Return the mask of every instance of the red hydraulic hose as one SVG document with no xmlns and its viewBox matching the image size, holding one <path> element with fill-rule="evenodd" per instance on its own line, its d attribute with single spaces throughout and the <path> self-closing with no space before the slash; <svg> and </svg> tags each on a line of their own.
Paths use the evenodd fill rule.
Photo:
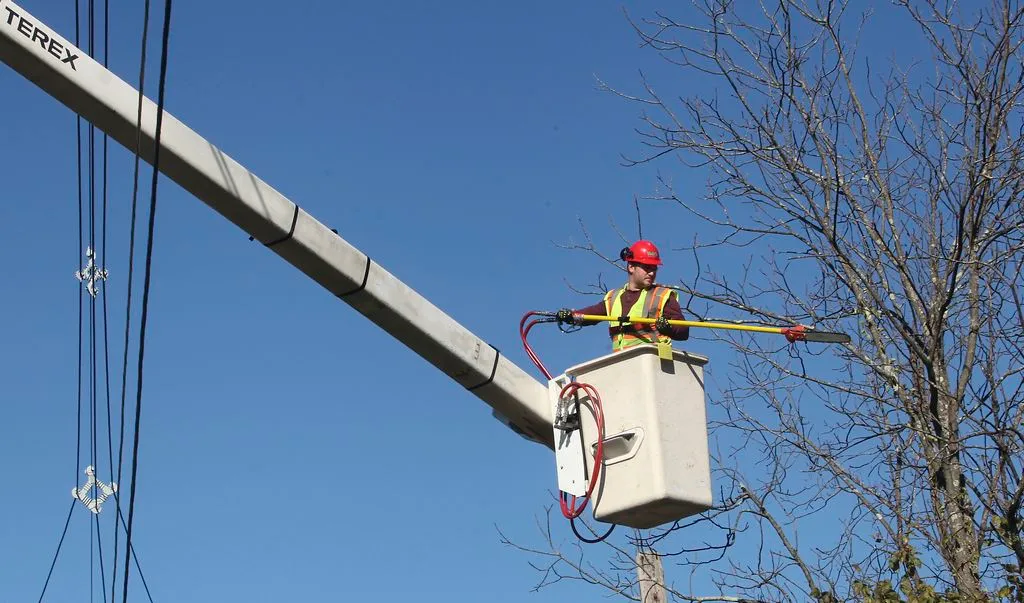
<svg viewBox="0 0 1024 603">
<path fill-rule="evenodd" d="M 560 505 L 563 516 L 572 519 L 579 517 L 585 509 L 598 482 L 603 461 L 604 417 L 602 402 L 596 388 L 589 384 L 577 382 L 570 382 L 559 392 L 559 399 L 576 395 L 582 390 L 591 400 L 591 411 L 594 415 L 597 432 L 597 439 L 593 465 L 586 494 L 582 498 L 583 503 L 577 506 L 577 497 L 564 492 L 560 493 Z M 520 334 L 525 351 L 531 360 L 549 381 L 553 378 L 528 342 L 529 331 L 537 324 L 558 321 L 551 312 L 529 311 L 522 317 L 520 324 Z M 532 316 L 540 316 L 530 321 L 526 323 Z"/>
<path fill-rule="evenodd" d="M 528 356 L 531 360 L 548 380 L 552 378 L 551 374 L 547 370 L 528 342 L 527 338 L 530 331 L 534 326 L 540 323 L 555 322 L 556 320 L 551 313 L 547 313 L 535 311 L 532 311 L 525 314 L 520 323 L 520 333 L 522 342 L 525 350 Z M 544 318 L 535 319 L 527 325 L 526 322 L 531 316 L 541 316 Z"/>
<path fill-rule="evenodd" d="M 596 447 L 594 457 L 594 464 L 592 469 L 586 494 L 582 497 L 584 501 L 577 507 L 577 499 L 576 495 L 571 495 L 571 500 L 567 500 L 570 495 L 562 491 L 560 499 L 560 505 L 563 516 L 569 519 L 574 519 L 581 515 L 591 497 L 598 480 L 603 461 L 604 419 L 603 407 L 598 392 L 592 385 L 578 382 L 570 382 L 559 393 L 560 398 L 566 397 L 577 394 L 579 390 L 583 390 L 589 397 L 591 402 L 591 410 L 594 415 L 597 432 Z"/>
</svg>

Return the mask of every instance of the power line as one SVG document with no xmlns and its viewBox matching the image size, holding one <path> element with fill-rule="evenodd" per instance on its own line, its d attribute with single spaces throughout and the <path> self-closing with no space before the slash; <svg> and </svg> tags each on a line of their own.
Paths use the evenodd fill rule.
<svg viewBox="0 0 1024 603">
<path fill-rule="evenodd" d="M 81 438 L 82 384 L 82 333 L 83 321 L 82 298 L 82 288 L 78 286 L 78 339 L 77 400 L 76 458 L 74 476 L 76 486 L 80 469 Z M 76 115 L 76 143 L 77 165 L 78 213 L 78 243 L 75 256 L 75 263 L 80 264 L 83 244 L 83 201 L 81 135 L 81 125 L 82 119 L 80 115 Z M 80 47 L 80 1 L 76 0 L 75 5 L 75 45 Z"/>
<path fill-rule="evenodd" d="M 146 255 L 139 341 L 136 404 L 132 461 L 132 473 L 129 503 L 128 523 L 125 548 L 130 549 L 134 516 L 134 508 L 138 462 L 138 453 L 143 385 L 143 373 L 145 346 L 145 336 L 148 317 L 148 302 L 151 283 L 153 247 L 158 184 L 161 134 L 166 87 L 166 79 L 172 0 L 166 0 L 164 15 L 155 135 L 153 165 Z M 122 601 L 127 602 L 130 563 L 126 554 Z"/>
<path fill-rule="evenodd" d="M 107 424 L 108 466 L 112 477 L 114 472 L 111 400 L 109 346 L 109 318 L 107 300 L 107 294 L 102 299 L 104 374 L 106 412 Z M 101 268 L 105 274 L 106 268 L 108 196 L 108 135 L 104 130 L 102 148 L 102 214 L 101 255 L 102 261 Z M 103 55 L 103 67 L 109 66 L 109 0 L 104 0 Z M 112 575 L 111 595 L 110 600 L 113 603 L 116 578 Z M 113 523 L 115 542 L 119 531 L 119 526 L 116 517 Z M 116 573 L 116 545 L 115 554 L 112 566 L 112 574 Z M 123 433 L 123 419 L 119 426 Z M 101 575 L 106 575 L 101 568 Z M 102 591 L 106 593 L 105 584 Z"/>
<path fill-rule="evenodd" d="M 75 506 L 76 501 L 72 500 L 61 536 L 44 584 L 39 600 L 41 603 L 45 594 L 47 588 L 66 535 Z"/>
<path fill-rule="evenodd" d="M 97 324 L 97 311 L 96 296 L 101 292 L 95 288 L 90 291 L 89 308 L 89 391 L 90 419 L 90 465 L 95 469 L 99 468 L 98 457 L 99 438 L 98 401 Z M 89 240 L 88 249 L 93 250 L 90 265 L 93 272 L 89 274 L 90 283 L 95 283 L 95 270 L 106 263 L 96 243 L 97 227 L 97 185 L 96 130 L 95 125 L 90 122 L 88 127 L 89 215 Z M 94 513 L 94 522 L 90 524 L 89 557 L 89 601 L 93 601 L 94 594 L 95 558 L 98 558 L 101 581 L 101 593 L 105 601 L 105 574 L 101 530 L 98 513 Z M 88 0 L 87 8 L 88 40 L 88 54 L 96 57 L 96 8 L 94 0 Z M 99 495 L 99 481 L 94 479 L 90 496 L 95 500 Z M 104 215 L 103 230 L 106 227 Z M 102 295 L 107 296 L 104 288 Z"/>
<path fill-rule="evenodd" d="M 110 398 L 109 348 L 107 302 L 107 291 L 105 286 L 102 295 L 102 308 L 103 334 L 102 347 L 104 366 L 104 386 L 107 421 L 108 467 L 112 475 L 113 471 L 112 433 Z M 102 153 L 101 160 L 102 178 L 101 187 L 102 211 L 100 219 L 101 238 L 98 264 L 102 274 L 106 274 L 106 255 L 108 192 L 108 134 L 104 132 L 102 138 Z M 93 439 L 94 466 L 99 466 L 98 441 L 97 433 L 98 427 L 97 362 L 94 351 L 93 358 L 93 414 L 94 418 Z M 96 538 L 101 582 L 101 595 L 106 602 L 106 575 L 101 525 L 99 515 L 95 515 Z M 109 65 L 109 0 L 104 0 L 103 15 L 103 46 L 102 50 L 104 67 Z M 90 0 L 90 54 L 93 54 L 95 35 L 94 19 L 96 10 L 94 1 Z M 93 348 L 95 351 L 95 314 L 95 297 L 93 303 Z M 92 246 L 96 250 L 95 235 L 96 228 L 94 220 L 92 229 L 93 242 Z M 95 221 L 95 198 L 92 199 L 92 210 Z M 115 518 L 114 527 L 115 536 L 118 531 L 118 525 Z M 96 176 L 95 170 L 91 177 L 94 184 Z M 90 153 L 95 153 L 95 146 L 91 146 Z M 90 588 L 90 601 L 92 597 L 92 588 Z"/>
<path fill-rule="evenodd" d="M 134 279 L 134 258 L 139 186 L 141 148 L 142 144 L 142 129 L 141 124 L 144 96 L 150 10 L 150 1 L 146 0 L 144 8 L 141 43 L 136 123 L 136 143 L 134 153 L 133 183 L 130 225 L 124 343 L 121 373 L 122 377 L 120 399 L 120 426 L 118 452 L 117 483 L 121 484 L 124 450 L 124 430 L 126 407 L 128 363 L 128 354 L 130 335 L 133 283 Z M 115 545 L 111 600 L 115 601 L 115 593 L 118 564 L 118 542 L 119 530 L 115 530 Z M 117 512 L 121 516 L 120 496 L 116 496 Z"/>
<path fill-rule="evenodd" d="M 87 121 L 88 137 L 83 141 L 83 117 L 75 115 L 78 224 L 76 263 L 80 261 L 83 248 L 87 248 L 87 265 L 78 273 L 90 294 L 87 325 L 82 286 L 78 287 L 77 409 L 75 485 L 82 465 L 83 441 L 83 404 L 88 394 L 90 438 L 88 452 L 93 473 L 99 464 L 99 372 L 97 346 L 102 345 L 105 395 L 107 410 L 108 467 L 114 472 L 112 431 L 113 427 L 110 392 L 109 325 L 105 289 L 102 304 L 103 332 L 101 345 L 98 340 L 96 294 L 97 270 L 105 279 L 107 241 L 109 137 L 104 131 L 102 141 L 102 176 L 97 175 L 97 139 L 95 126 Z M 130 337 L 131 297 L 141 141 L 141 121 L 149 8 L 147 0 L 140 71 L 139 102 L 139 143 L 136 149 L 129 260 L 129 277 L 125 329 L 125 355 L 122 370 L 121 413 L 117 475 L 120 480 L 122 470 L 126 403 L 127 356 Z M 126 526 L 117 497 L 117 510 L 114 521 L 115 548 L 110 600 L 115 601 L 117 565 L 117 543 L 121 526 L 125 527 L 127 534 L 125 576 L 125 598 L 127 594 L 129 559 L 134 561 L 150 601 L 152 597 L 131 538 L 132 509 Z M 89 576 L 90 602 L 94 595 L 94 553 L 98 552 L 102 597 L 106 600 L 106 575 L 98 505 L 94 510 L 94 523 L 90 523 L 89 555 Z M 143 305 L 143 322 L 142 333 L 144 337 L 150 280 L 157 172 L 155 168 L 152 198 Z M 40 596 L 40 602 L 45 595 L 67 534 L 74 508 L 78 501 L 76 496 L 68 512 L 63 530 Z M 96 8 L 94 0 L 88 0 L 86 15 L 88 55 L 96 56 Z M 135 443 L 133 453 L 132 498 L 134 503 L 134 484 L 137 474 L 138 446 L 138 413 L 141 395 L 141 376 L 144 348 L 140 345 L 139 370 L 139 389 L 137 402 Z M 164 47 L 161 69 L 160 111 L 162 112 L 166 69 L 170 5 L 165 16 Z M 103 19 L 103 66 L 109 63 L 109 0 L 104 0 Z M 81 0 L 75 0 L 75 46 L 82 47 L 83 21 Z M 82 496 L 98 500 L 99 480 L 90 479 L 91 487 L 82 490 Z M 97 217 L 97 192 L 102 196 L 102 213 Z M 162 123 L 162 113 L 157 120 L 157 142 Z M 88 157 L 83 157 L 83 145 L 88 144 Z M 97 229 L 102 239 L 97 247 Z M 88 369 L 88 385 L 84 376 Z"/>
<path fill-rule="evenodd" d="M 145 591 L 150 602 L 153 603 L 153 599 L 147 582 L 145 578 L 134 546 L 131 546 L 129 551 L 134 561 Z M 125 528 L 127 530 L 124 517 L 120 512 L 120 506 L 118 503 L 117 510 L 117 515 L 115 522 L 119 519 L 120 521 L 120 526 Z M 115 588 L 117 586 L 112 583 L 112 589 Z M 115 502 L 118 497 L 115 493 Z M 113 601 L 113 589 L 112 594 L 111 601 Z"/>
<path fill-rule="evenodd" d="M 77 488 L 78 473 L 81 465 L 82 435 L 83 342 L 84 314 L 83 310 L 82 287 L 77 285 L 77 302 L 78 312 L 77 335 L 76 404 L 76 434 L 74 482 Z M 78 215 L 77 244 L 74 261 L 77 266 L 80 262 L 83 245 L 84 217 L 83 165 L 82 156 L 82 117 L 76 114 L 75 125 L 76 153 L 76 180 Z M 47 589 L 66 536 L 77 500 L 72 499 L 62 532 L 42 589 L 39 600 L 41 603 Z M 74 10 L 75 28 L 75 45 L 80 47 L 81 15 L 80 0 L 75 0 Z"/>
<path fill-rule="evenodd" d="M 105 570 L 104 566 L 102 540 L 100 528 L 99 515 L 95 514 L 94 516 L 95 522 L 97 545 L 101 583 L 101 592 L 104 598 L 103 600 L 106 601 Z M 92 597 L 92 587 L 90 590 L 90 601 Z M 115 524 L 115 531 L 117 527 Z"/>
</svg>

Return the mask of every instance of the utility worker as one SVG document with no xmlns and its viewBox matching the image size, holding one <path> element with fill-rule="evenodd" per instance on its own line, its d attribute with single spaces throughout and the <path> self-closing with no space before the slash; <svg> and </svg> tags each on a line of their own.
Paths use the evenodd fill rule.
<svg viewBox="0 0 1024 603">
<path fill-rule="evenodd" d="M 639 240 L 629 247 L 621 249 L 620 257 L 627 265 L 628 280 L 624 287 L 608 291 L 601 302 L 578 310 L 563 308 L 556 315 L 559 323 L 583 326 L 595 324 L 600 321 L 583 321 L 582 314 L 603 315 L 615 317 L 652 318 L 657 320 L 652 324 L 640 324 L 629 322 L 610 321 L 608 326 L 614 353 L 633 346 L 648 343 L 658 343 L 660 347 L 671 345 L 671 340 L 688 340 L 689 327 L 669 325 L 668 320 L 684 320 L 676 291 L 656 284 L 654 280 L 658 267 L 662 265 L 658 248 L 649 240 Z"/>
</svg>

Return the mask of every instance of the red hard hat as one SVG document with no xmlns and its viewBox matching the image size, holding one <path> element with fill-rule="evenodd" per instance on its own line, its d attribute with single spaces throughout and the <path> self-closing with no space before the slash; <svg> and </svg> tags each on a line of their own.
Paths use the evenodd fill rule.
<svg viewBox="0 0 1024 603">
<path fill-rule="evenodd" d="M 658 249 L 651 241 L 645 240 L 639 240 L 630 247 L 621 249 L 620 256 L 625 261 L 649 265 L 660 266 L 662 263 Z"/>
</svg>

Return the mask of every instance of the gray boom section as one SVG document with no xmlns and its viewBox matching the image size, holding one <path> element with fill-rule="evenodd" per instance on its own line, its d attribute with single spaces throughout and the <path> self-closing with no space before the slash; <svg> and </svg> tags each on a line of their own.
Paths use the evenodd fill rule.
<svg viewBox="0 0 1024 603">
<path fill-rule="evenodd" d="M 524 436 L 553 447 L 546 387 L 534 378 L 335 233 L 165 111 L 162 122 L 160 171 L 341 299 L 477 396 Z M 131 150 L 138 147 L 139 156 L 152 164 L 155 146 L 156 104 L 144 97 L 141 127 L 137 127 L 138 91 L 14 3 L 0 0 L 0 60 Z"/>
</svg>

